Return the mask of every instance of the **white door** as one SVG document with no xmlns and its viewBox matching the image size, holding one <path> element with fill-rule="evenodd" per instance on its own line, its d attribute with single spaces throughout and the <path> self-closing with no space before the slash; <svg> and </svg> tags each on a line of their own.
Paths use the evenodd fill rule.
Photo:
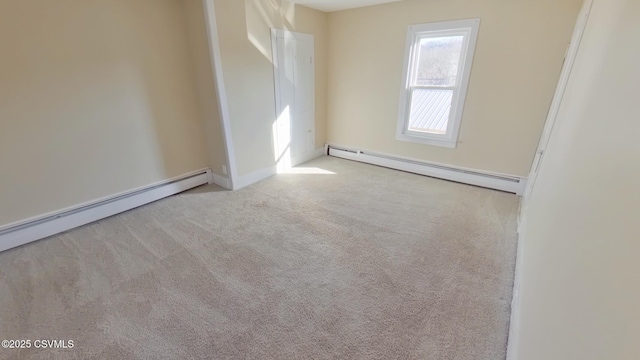
<svg viewBox="0 0 640 360">
<path fill-rule="evenodd" d="M 274 68 L 276 111 L 276 122 L 274 126 L 274 146 L 279 170 L 284 170 L 304 162 L 312 157 L 315 149 L 315 88 L 314 43 L 313 35 L 304 34 L 272 29 L 272 44 Z"/>
</svg>

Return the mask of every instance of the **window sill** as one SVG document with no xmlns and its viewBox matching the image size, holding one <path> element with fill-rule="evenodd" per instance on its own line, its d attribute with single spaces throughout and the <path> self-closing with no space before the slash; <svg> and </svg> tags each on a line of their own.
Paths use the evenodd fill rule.
<svg viewBox="0 0 640 360">
<path fill-rule="evenodd" d="M 401 134 L 396 134 L 396 139 L 400 141 L 410 142 L 442 147 L 453 149 L 457 148 L 457 141 L 452 140 L 440 139 L 436 139 L 434 138 L 421 136 L 404 134 L 400 133 Z"/>
</svg>

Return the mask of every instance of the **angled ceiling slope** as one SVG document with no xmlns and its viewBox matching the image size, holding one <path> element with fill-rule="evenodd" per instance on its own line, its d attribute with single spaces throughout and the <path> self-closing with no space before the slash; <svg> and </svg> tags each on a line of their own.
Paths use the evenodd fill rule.
<svg viewBox="0 0 640 360">
<path fill-rule="evenodd" d="M 330 12 L 349 9 L 368 6 L 400 1 L 402 0 L 292 0 L 292 2 L 298 4 L 306 6 L 315 9 L 326 12 Z"/>
</svg>

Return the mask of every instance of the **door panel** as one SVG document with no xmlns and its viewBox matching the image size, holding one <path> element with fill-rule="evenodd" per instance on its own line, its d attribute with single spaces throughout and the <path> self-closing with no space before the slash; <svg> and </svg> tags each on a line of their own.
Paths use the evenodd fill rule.
<svg viewBox="0 0 640 360">
<path fill-rule="evenodd" d="M 276 103 L 277 118 L 274 131 L 276 132 L 274 139 L 279 168 L 285 169 L 298 164 L 311 152 L 315 151 L 315 81 L 314 58 L 314 45 L 313 36 L 309 35 L 275 30 L 273 34 L 273 43 Z"/>
<path fill-rule="evenodd" d="M 296 137 L 302 141 L 299 148 L 292 149 L 292 156 L 300 155 L 315 149 L 315 87 L 314 60 L 313 56 L 314 52 L 314 45 L 312 41 L 296 40 L 295 81 L 295 118 L 293 131 Z"/>
</svg>

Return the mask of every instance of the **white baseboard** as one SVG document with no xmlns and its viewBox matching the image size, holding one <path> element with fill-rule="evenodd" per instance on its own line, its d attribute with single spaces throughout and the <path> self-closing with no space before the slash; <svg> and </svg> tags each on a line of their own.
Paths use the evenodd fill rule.
<svg viewBox="0 0 640 360">
<path fill-rule="evenodd" d="M 0 252 L 51 236 L 141 206 L 211 182 L 212 177 L 209 168 L 198 171 L 115 195 L 40 216 L 4 226 L 0 230 Z"/>
<path fill-rule="evenodd" d="M 238 178 L 234 183 L 234 190 L 238 190 L 256 183 L 275 175 L 278 173 L 278 166 L 276 165 L 262 169 L 246 175 L 240 176 Z M 306 153 L 291 159 L 292 166 L 296 166 L 322 156 L 323 156 L 325 149 L 321 148 Z"/>
<path fill-rule="evenodd" d="M 324 148 L 320 148 L 295 157 L 292 157 L 291 162 L 294 167 L 302 164 L 322 156 L 326 153 Z"/>
<path fill-rule="evenodd" d="M 231 190 L 232 188 L 229 180 L 227 177 L 223 177 L 215 174 L 212 174 L 212 183 L 226 189 Z"/>
<path fill-rule="evenodd" d="M 526 178 L 509 175 L 494 173 L 473 169 L 462 168 L 448 165 L 424 162 L 419 160 L 400 157 L 368 151 L 346 148 L 341 146 L 329 145 L 329 155 L 346 159 L 394 169 L 418 174 L 453 181 L 497 190 L 514 193 L 521 196 L 526 185 Z"/>
<path fill-rule="evenodd" d="M 277 169 L 275 165 L 274 166 L 262 169 L 246 175 L 239 176 L 234 182 L 234 190 L 238 190 L 256 183 L 268 178 L 277 174 Z"/>
</svg>

